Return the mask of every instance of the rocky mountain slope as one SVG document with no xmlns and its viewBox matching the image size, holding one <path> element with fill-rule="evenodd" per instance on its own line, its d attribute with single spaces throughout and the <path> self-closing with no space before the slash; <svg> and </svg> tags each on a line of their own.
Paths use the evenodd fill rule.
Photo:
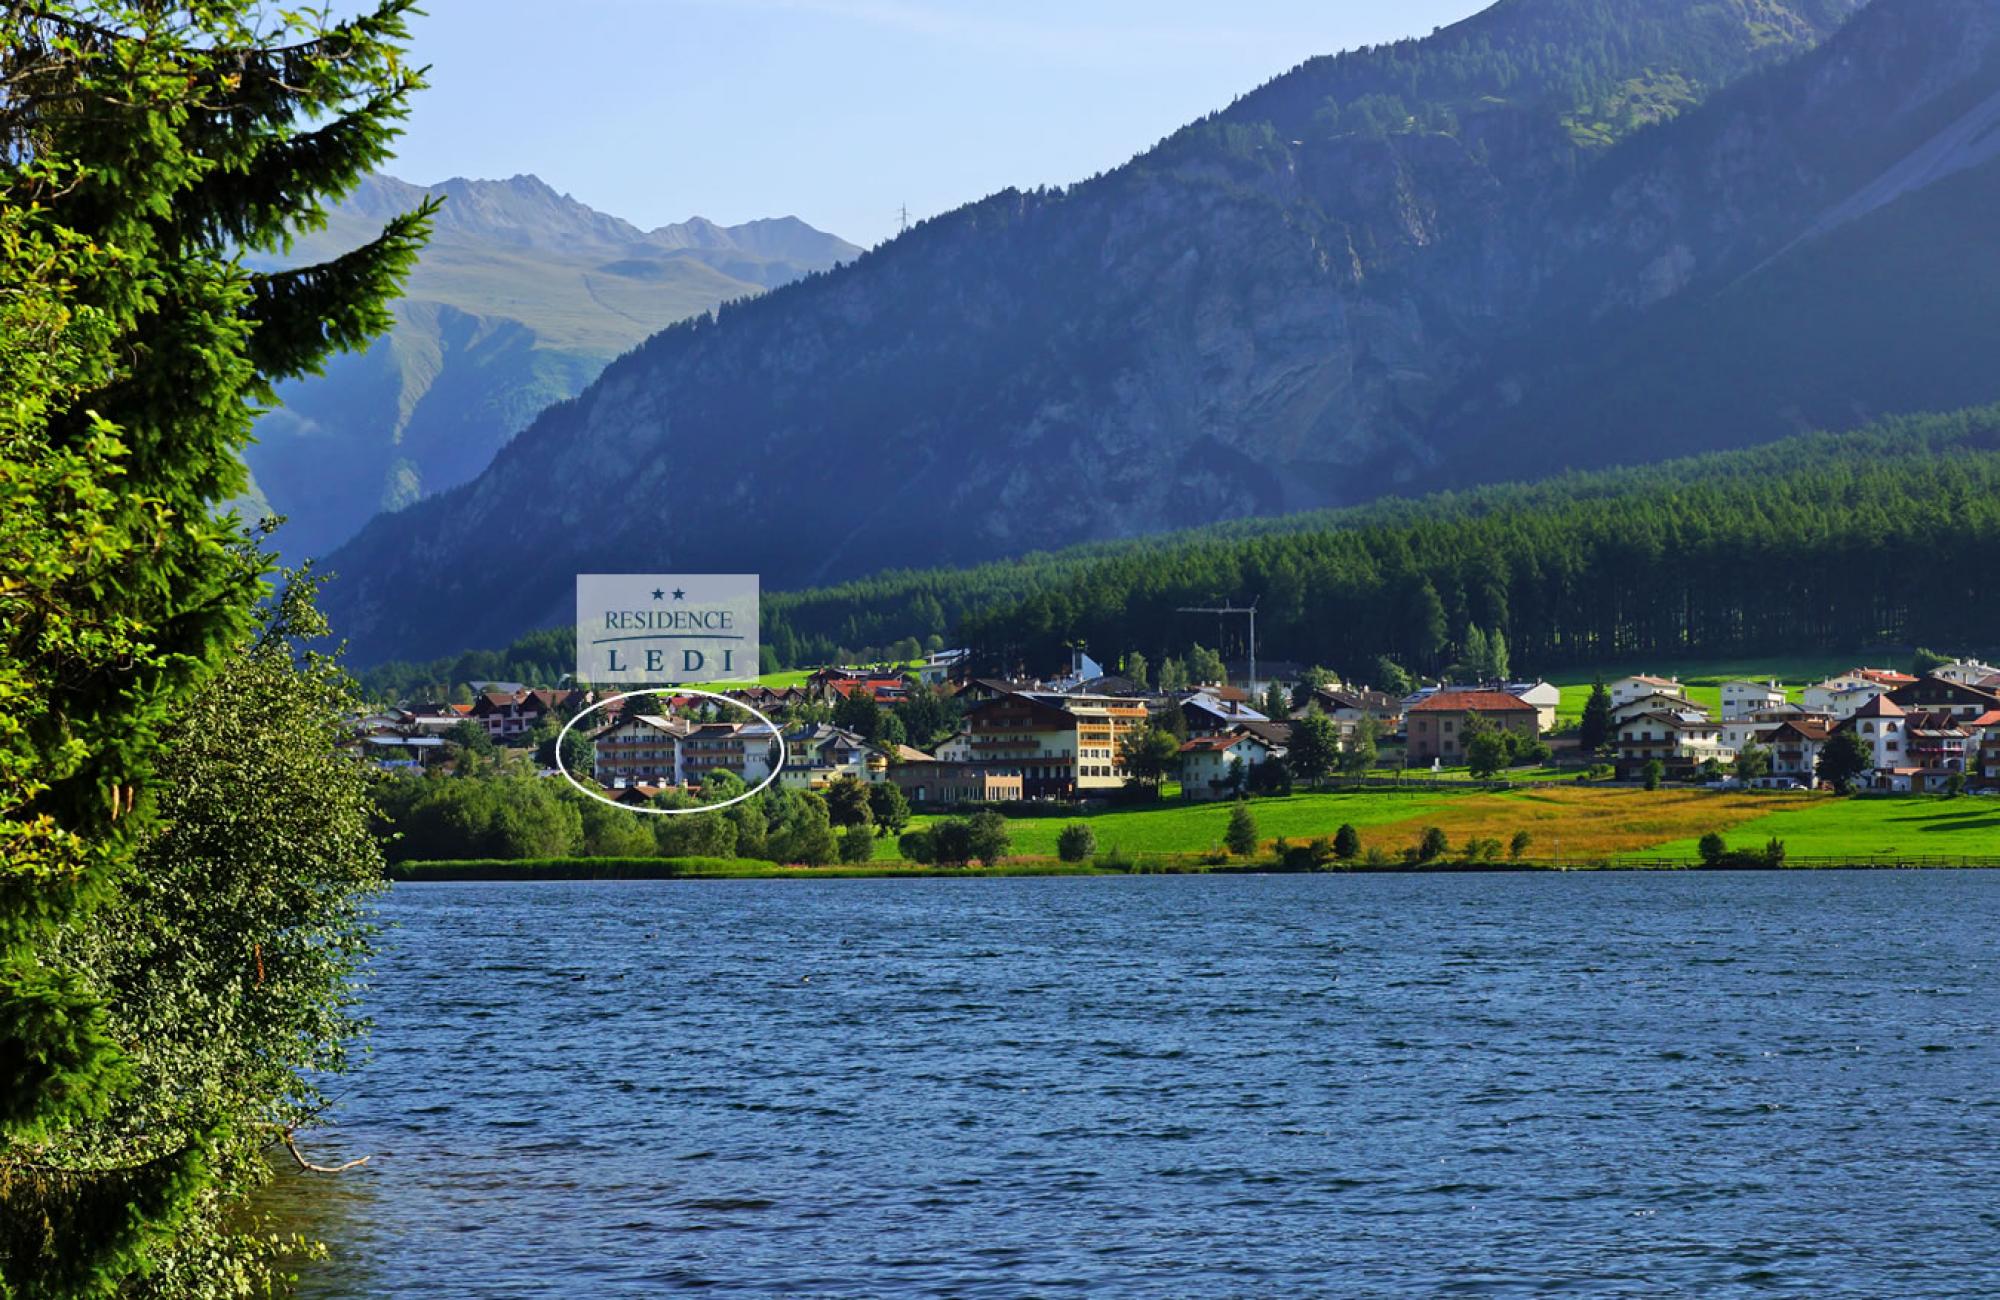
<svg viewBox="0 0 2000 1300">
<path fill-rule="evenodd" d="M 466 481 L 485 468 L 498 448 L 546 406 L 578 393 L 610 360 L 665 326 L 855 257 L 861 250 L 790 217 L 723 228 L 700 218 L 648 232 L 585 206 L 528 175 L 504 181 L 453 180 L 428 189 L 380 175 L 370 179 L 332 215 L 327 229 L 300 241 L 292 260 L 301 263 L 329 258 L 370 239 L 385 219 L 437 193 L 446 199 L 391 333 L 363 355 L 339 358 L 324 376 L 286 386 L 283 407 L 262 418 L 249 460 L 260 497 L 249 508 L 288 516 L 278 543 L 293 558 L 319 554 L 345 540 L 381 509 L 394 509 Z"/>
<path fill-rule="evenodd" d="M 564 618 L 575 571 L 642 567 L 762 571 L 767 587 L 794 586 L 900 564 L 951 563 L 1249 515 L 1360 501 L 1390 492 L 1760 440 L 1901 406 L 1961 404 L 2000 395 L 2000 374 L 1946 334 L 1983 300 L 1991 237 L 1972 239 L 1957 281 L 1935 284 L 1937 321 L 1887 339 L 1869 313 L 1910 292 L 1845 275 L 1848 264 L 1892 277 L 1953 256 L 1938 227 L 1980 222 L 1981 106 L 1994 93 L 1996 0 L 1879 0 L 1844 26 L 1858 2 L 1506 0 L 1433 38 L 1308 63 L 1115 171 L 1065 190 L 1003 193 L 926 224 L 837 272 L 663 332 L 539 420 L 474 483 L 375 524 L 332 560 L 343 579 L 328 603 L 362 659 L 439 653 Z M 1927 357 L 1919 372 L 1844 363 L 1869 345 Z M 1793 326 L 1846 350 L 1837 362 L 1782 333 Z"/>
</svg>

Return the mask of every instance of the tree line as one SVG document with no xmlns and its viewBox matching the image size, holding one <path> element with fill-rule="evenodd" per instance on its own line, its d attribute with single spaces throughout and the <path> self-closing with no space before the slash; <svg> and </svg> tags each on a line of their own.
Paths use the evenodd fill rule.
<svg viewBox="0 0 2000 1300">
<path fill-rule="evenodd" d="M 2000 644 L 2000 610 L 1984 579 L 2000 567 L 2000 407 L 1959 413 L 1900 418 L 1854 434 L 1805 436 L 1747 451 L 1276 521 L 1233 525 L 1164 539 L 1041 556 L 956 573 L 892 574 L 823 591 L 775 595 L 775 617 L 796 635 L 860 639 L 893 629 L 916 595 L 962 613 L 953 631 L 989 671 L 1048 669 L 1080 643 L 1108 662 L 1135 651 L 1163 662 L 1203 626 L 1181 606 L 1257 601 L 1260 654 L 1330 665 L 1356 680 L 1370 680 L 1383 656 L 1423 674 L 1470 662 L 1540 670 L 1646 656 L 1711 656 L 1784 650 L 1799 645 Z"/>
</svg>

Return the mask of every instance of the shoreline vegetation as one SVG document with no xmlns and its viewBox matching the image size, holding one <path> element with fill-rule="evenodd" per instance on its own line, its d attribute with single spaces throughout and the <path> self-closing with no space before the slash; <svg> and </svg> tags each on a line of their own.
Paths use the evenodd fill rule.
<svg viewBox="0 0 2000 1300">
<path fill-rule="evenodd" d="M 735 859 L 571 859 L 408 862 L 389 867 L 386 878 L 398 884 L 618 881 L 820 880 L 825 879 L 978 879 L 1168 875 L 1275 875 L 1554 874 L 1571 872 L 2000 870 L 2000 854 L 1988 859 L 1939 857 L 1881 861 L 1793 860 L 1776 866 L 1742 861 L 1711 865 L 1698 860 L 1610 861 L 1558 865 L 1552 862 L 1358 863 L 1318 868 L 1296 868 L 1275 860 L 1216 864 L 1173 860 L 1140 861 L 1123 868 L 1030 859 L 1007 861 L 991 866 L 943 867 L 893 863 L 804 867 Z"/>
<path fill-rule="evenodd" d="M 386 875 L 391 881 L 649 879 L 935 878 L 1002 876 L 1539 870 L 1668 870 L 1724 867 L 1805 869 L 2000 867 L 2000 801 L 1972 796 L 1835 796 L 1799 793 L 1617 788 L 1549 784 L 1498 791 L 1467 788 L 1344 789 L 1233 801 L 1162 802 L 1092 811 L 982 813 L 1002 832 L 989 852 L 933 858 L 923 847 L 940 826 L 965 819 L 918 814 L 887 835 L 857 827 L 836 832 L 841 852 L 810 866 L 795 858 L 704 852 L 698 846 L 716 837 L 690 833 L 679 852 L 619 850 L 611 836 L 595 854 L 567 849 L 510 855 L 463 851 L 449 836 L 425 836 L 425 852 L 391 853 Z"/>
</svg>

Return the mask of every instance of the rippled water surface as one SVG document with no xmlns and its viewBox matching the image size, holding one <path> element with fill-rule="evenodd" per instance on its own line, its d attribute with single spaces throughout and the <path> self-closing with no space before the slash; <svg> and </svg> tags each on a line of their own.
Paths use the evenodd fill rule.
<svg viewBox="0 0 2000 1300">
<path fill-rule="evenodd" d="M 312 1220 L 342 1259 L 307 1279 L 315 1296 L 641 1296 L 695 1288 L 725 1296 L 1248 1296 L 1617 1295 L 1980 1296 L 2000 1294 L 2000 874 L 1799 873 L 652 883 L 400 886 L 384 906 L 384 949 L 374 975 L 375 1057 L 348 1082 L 340 1130 L 315 1136 L 318 1158 L 373 1153 L 368 1168 L 313 1184 Z"/>
</svg>

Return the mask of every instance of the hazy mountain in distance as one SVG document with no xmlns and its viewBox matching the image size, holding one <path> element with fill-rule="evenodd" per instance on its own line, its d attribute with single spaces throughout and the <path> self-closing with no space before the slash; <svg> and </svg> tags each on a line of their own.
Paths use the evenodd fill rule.
<svg viewBox="0 0 2000 1300">
<path fill-rule="evenodd" d="M 375 175 L 330 215 L 327 229 L 302 239 L 288 262 L 305 263 L 336 255 L 372 238 L 385 220 L 435 194 L 447 198 L 389 333 L 363 354 L 335 359 L 325 375 L 284 386 L 283 407 L 261 418 L 249 460 L 258 495 L 249 505 L 288 517 L 277 543 L 289 558 L 319 555 L 347 538 L 378 511 L 398 508 L 471 478 L 543 408 L 576 394 L 610 361 L 659 329 L 735 299 L 748 298 L 859 255 L 859 248 L 790 217 L 723 227 L 701 218 L 649 231 L 599 212 L 526 175 L 503 181 L 454 179 L 429 188 Z"/>
<path fill-rule="evenodd" d="M 1811 425 L 1839 427 L 1911 405 L 1952 407 L 2000 397 L 1996 329 L 1989 114 L 2000 81 L 2000 0 L 1508 0 L 1428 38 L 1309 62 L 1113 171 L 1063 190 L 1007 191 L 923 224 L 838 271 L 662 332 L 527 430 L 473 482 L 369 528 L 333 557 L 328 607 L 362 662 L 490 645 L 566 617 L 575 573 L 619 566 L 761 572 L 768 588 L 796 587 L 890 567 L 955 563 L 1420 490 L 1774 439 Z M 624 489 L 666 504 L 650 512 L 593 511 L 606 463 L 632 467 Z"/>
</svg>

